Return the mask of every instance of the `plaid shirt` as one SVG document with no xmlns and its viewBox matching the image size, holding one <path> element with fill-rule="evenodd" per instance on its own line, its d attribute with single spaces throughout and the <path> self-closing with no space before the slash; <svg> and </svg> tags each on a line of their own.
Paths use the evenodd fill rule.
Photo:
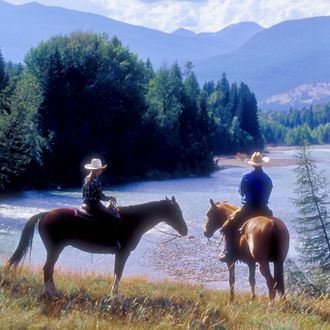
<svg viewBox="0 0 330 330">
<path fill-rule="evenodd" d="M 98 177 L 94 176 L 90 178 L 90 179 L 86 177 L 84 180 L 83 188 L 82 189 L 82 193 L 84 202 L 93 201 L 101 201 L 99 200 L 107 201 L 110 199 L 106 197 L 102 191 L 102 186 L 101 181 Z"/>
</svg>

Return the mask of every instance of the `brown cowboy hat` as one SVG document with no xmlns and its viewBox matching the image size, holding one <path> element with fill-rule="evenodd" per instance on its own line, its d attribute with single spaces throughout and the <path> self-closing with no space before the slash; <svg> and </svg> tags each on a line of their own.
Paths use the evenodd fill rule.
<svg viewBox="0 0 330 330">
<path fill-rule="evenodd" d="M 260 167 L 266 164 L 270 161 L 270 158 L 268 157 L 262 157 L 261 153 L 259 152 L 254 152 L 251 157 L 251 159 L 246 159 L 247 162 L 251 165 L 256 166 L 260 166 Z"/>
</svg>

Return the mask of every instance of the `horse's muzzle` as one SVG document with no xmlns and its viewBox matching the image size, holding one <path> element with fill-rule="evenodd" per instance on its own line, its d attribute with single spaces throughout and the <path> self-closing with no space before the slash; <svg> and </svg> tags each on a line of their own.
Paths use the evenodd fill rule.
<svg viewBox="0 0 330 330">
<path fill-rule="evenodd" d="M 179 233 L 182 237 L 187 236 L 188 232 L 188 228 L 185 228 L 181 230 L 180 229 Z"/>
<path fill-rule="evenodd" d="M 214 234 L 209 232 L 205 230 L 204 231 L 204 236 L 207 238 L 211 238 L 213 235 Z"/>
</svg>

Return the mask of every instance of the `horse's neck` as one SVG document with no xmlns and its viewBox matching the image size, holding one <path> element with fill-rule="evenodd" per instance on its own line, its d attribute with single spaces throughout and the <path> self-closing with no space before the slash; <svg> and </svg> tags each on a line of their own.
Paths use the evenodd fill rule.
<svg viewBox="0 0 330 330">
<path fill-rule="evenodd" d="M 238 207 L 232 205 L 227 203 L 227 202 L 223 203 L 220 203 L 218 207 L 220 207 L 224 212 L 225 218 L 226 218 L 225 220 L 229 218 L 232 214 L 238 210 Z"/>
<path fill-rule="evenodd" d="M 222 204 L 225 209 L 229 211 L 228 212 L 232 213 L 234 212 L 239 208 L 231 204 L 228 203 L 224 203 Z"/>
<path fill-rule="evenodd" d="M 123 207 L 123 219 L 127 218 L 127 225 L 133 226 L 144 232 L 148 231 L 159 223 L 165 220 L 166 214 L 166 209 L 167 201 L 160 201 L 158 202 L 152 202 L 134 206 Z"/>
</svg>

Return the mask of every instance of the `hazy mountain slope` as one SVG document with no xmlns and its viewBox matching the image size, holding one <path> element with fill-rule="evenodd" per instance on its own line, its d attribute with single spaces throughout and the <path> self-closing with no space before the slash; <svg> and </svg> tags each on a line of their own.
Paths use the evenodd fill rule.
<svg viewBox="0 0 330 330">
<path fill-rule="evenodd" d="M 196 63 L 196 71 L 201 80 L 217 79 L 223 71 L 227 73 L 229 80 L 244 81 L 254 90 L 259 100 L 282 92 L 303 84 L 311 84 L 319 82 L 330 82 L 330 17 L 311 18 L 284 22 L 262 31 L 250 39 L 242 46 L 229 54 L 205 59 Z"/>
<path fill-rule="evenodd" d="M 268 110 L 281 110 L 291 108 L 289 107 L 295 108 L 308 107 L 314 104 L 321 104 L 330 102 L 330 82 L 324 83 L 319 82 L 314 84 L 303 84 L 279 94 L 274 95 L 262 101 L 262 105 L 263 109 Z"/>
<path fill-rule="evenodd" d="M 193 37 L 170 34 L 138 26 L 123 23 L 98 15 L 80 12 L 57 7 L 51 7 L 33 3 L 22 5 L 13 5 L 0 0 L 0 46 L 6 59 L 14 61 L 21 61 L 28 50 L 32 46 L 36 46 L 40 41 L 45 40 L 56 34 L 67 34 L 74 31 L 92 31 L 100 33 L 107 32 L 110 36 L 116 35 L 127 45 L 143 59 L 150 58 L 153 64 L 157 66 L 164 61 L 171 63 L 175 61 L 184 62 L 188 60 L 194 60 L 225 53 L 242 44 L 251 33 L 245 38 L 236 33 L 240 41 L 236 42 L 226 40 L 222 41 L 221 37 L 202 38 L 197 35 Z"/>
<path fill-rule="evenodd" d="M 328 99 L 330 76 L 330 17 L 317 17 L 283 22 L 265 30 L 254 22 L 245 22 L 231 25 L 218 32 L 210 33 L 196 33 L 184 29 L 180 29 L 171 34 L 120 22 L 98 15 L 32 3 L 16 6 L 0 0 L 0 46 L 6 60 L 21 61 L 28 50 L 32 47 L 56 34 L 66 34 L 76 31 L 93 31 L 99 33 L 107 32 L 110 36 L 116 35 L 133 51 L 142 59 L 150 58 L 154 66 L 158 67 L 162 62 L 173 63 L 176 59 L 181 64 L 189 60 L 193 61 L 199 81 L 218 80 L 225 71 L 229 81 L 246 82 L 255 93 L 261 106 L 275 108 L 279 103 L 283 107 L 298 106 L 306 103 L 306 95 L 313 95 L 307 99 L 311 102 Z M 324 82 L 323 88 L 317 88 L 317 98 L 313 85 Z M 298 91 L 301 91 L 302 84 L 304 88 L 300 98 Z"/>
<path fill-rule="evenodd" d="M 254 22 L 242 22 L 237 24 L 232 24 L 228 26 L 220 31 L 216 32 L 211 32 L 195 33 L 192 31 L 182 28 L 177 30 L 172 33 L 174 35 L 189 37 L 206 38 L 214 40 L 215 42 L 219 41 L 227 43 L 233 50 L 238 47 L 244 44 L 248 40 L 258 33 L 264 29 L 263 27 L 258 24 Z"/>
</svg>

